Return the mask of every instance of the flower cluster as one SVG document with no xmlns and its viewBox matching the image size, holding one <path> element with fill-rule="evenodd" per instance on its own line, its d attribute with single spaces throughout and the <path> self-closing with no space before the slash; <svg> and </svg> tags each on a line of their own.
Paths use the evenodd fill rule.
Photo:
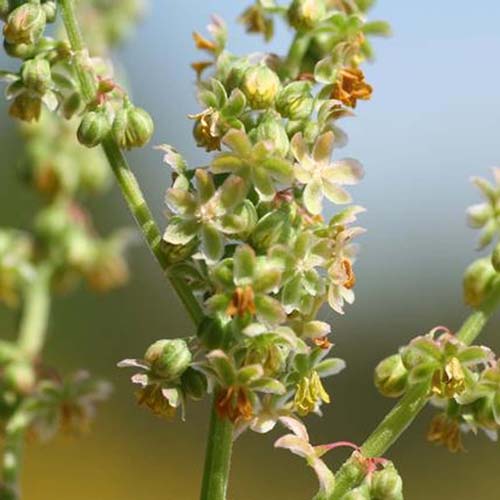
<svg viewBox="0 0 500 500">
<path fill-rule="evenodd" d="M 375 370 L 375 384 L 382 394 L 389 397 L 399 397 L 413 385 L 422 384 L 427 387 L 431 403 L 443 411 L 432 422 L 428 435 L 429 441 L 446 445 L 452 452 L 462 449 L 460 430 L 481 428 L 491 436 L 495 433 L 498 427 L 494 414 L 499 408 L 494 409 L 495 401 L 495 374 L 498 370 L 498 364 L 492 351 L 486 347 L 466 345 L 444 327 L 436 327 L 427 334 L 413 339 L 408 346 L 401 348 L 399 354 L 393 355 L 382 361 Z M 489 420 L 477 410 L 483 405 L 489 405 Z"/>
<path fill-rule="evenodd" d="M 248 428 L 261 433 L 271 430 L 279 419 L 321 413 L 321 407 L 331 401 L 322 380 L 344 369 L 344 361 L 331 357 L 330 326 L 316 318 L 319 311 L 326 302 L 340 315 L 354 300 L 356 246 L 352 241 L 364 231 L 355 221 L 363 209 L 353 204 L 348 188 L 363 179 L 363 166 L 353 158 L 336 159 L 337 150 L 346 140 L 337 122 L 350 115 L 358 100 L 371 98 L 371 90 L 359 65 L 372 55 L 367 35 L 387 35 L 386 23 L 367 23 L 364 2 L 337 3 L 320 0 L 294 0 L 286 9 L 271 1 L 259 0 L 240 17 L 249 32 L 272 36 L 274 16 L 282 16 L 310 45 L 296 59 L 270 54 L 252 54 L 240 57 L 227 50 L 227 29 L 221 18 L 214 18 L 208 29 L 210 36 L 194 33 L 195 45 L 209 57 L 193 64 L 197 74 L 198 95 L 203 110 L 190 116 L 197 145 L 216 154 L 207 166 L 192 168 L 172 146 L 159 146 L 173 172 L 172 186 L 166 192 L 168 222 L 163 238 L 163 247 L 171 266 L 171 275 L 188 282 L 203 304 L 204 319 L 189 347 L 193 358 L 187 367 L 205 376 L 207 389 L 215 392 L 218 415 L 235 423 L 238 433 Z M 124 362 L 145 370 L 133 380 L 141 385 L 139 400 L 158 414 L 170 415 L 185 393 L 183 378 L 159 378 L 151 364 Z M 336 211 L 328 221 L 324 215 L 325 204 Z"/>
<path fill-rule="evenodd" d="M 94 34 L 91 46 L 92 54 L 104 57 L 92 58 L 86 53 L 73 54 L 63 34 L 54 29 L 56 37 L 48 36 L 47 24 L 56 20 L 57 2 L 50 0 L 0 1 L 0 18 L 3 22 L 4 47 L 8 55 L 20 60 L 19 71 L 0 71 L 0 79 L 7 82 L 6 96 L 11 102 L 9 113 L 21 121 L 19 129 L 25 141 L 26 151 L 19 171 L 21 180 L 41 194 L 42 204 L 35 218 L 31 233 L 1 228 L 0 233 L 0 301 L 12 307 L 25 306 L 30 291 L 37 288 L 43 277 L 45 294 L 67 291 L 83 278 L 94 291 L 107 291 L 124 284 L 129 279 L 125 251 L 131 240 L 129 230 L 120 230 L 107 237 L 101 237 L 92 222 L 90 215 L 82 205 L 82 199 L 101 192 L 108 186 L 111 172 L 101 151 L 83 147 L 76 138 L 88 146 L 90 136 L 98 131 L 94 123 L 89 127 L 89 115 L 107 112 L 114 120 L 109 130 L 124 148 L 142 144 L 151 136 L 150 116 L 133 107 L 124 92 L 110 78 L 112 68 L 107 58 L 110 47 L 121 39 L 139 14 L 142 0 L 129 0 L 116 5 L 96 0 L 79 4 L 84 30 Z M 76 435 L 87 429 L 94 416 L 97 404 L 107 398 L 111 389 L 108 383 L 95 380 L 83 371 L 67 377 L 60 377 L 55 370 L 44 365 L 39 345 L 33 350 L 27 349 L 20 337 L 19 342 L 0 341 L 0 406 L 2 434 L 10 435 L 27 430 L 45 440 L 62 430 Z M 74 63 L 75 58 L 80 58 L 97 69 L 93 81 L 96 90 L 95 99 L 89 103 L 83 94 Z M 96 30 L 95 21 L 103 29 Z"/>
</svg>

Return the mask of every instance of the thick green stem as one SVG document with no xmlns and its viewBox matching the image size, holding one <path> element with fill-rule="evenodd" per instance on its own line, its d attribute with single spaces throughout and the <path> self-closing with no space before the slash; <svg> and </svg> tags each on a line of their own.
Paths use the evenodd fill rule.
<svg viewBox="0 0 500 500">
<path fill-rule="evenodd" d="M 361 450 L 362 455 L 366 457 L 381 457 L 410 425 L 425 406 L 428 401 L 429 388 L 427 382 L 412 387 L 383 420 L 362 445 Z M 498 307 L 500 303 L 500 284 L 497 284 L 481 307 L 467 318 L 457 333 L 457 337 L 469 346 L 479 335 L 489 319 Z M 343 495 L 358 484 L 362 480 L 364 472 L 353 460 L 348 460 L 339 470 L 336 475 L 335 488 L 330 500 L 336 500 L 341 499 Z"/>
<path fill-rule="evenodd" d="M 161 267 L 167 275 L 170 281 L 194 322 L 199 325 L 203 317 L 203 313 L 198 301 L 184 281 L 168 273 L 168 263 L 166 257 L 161 248 L 161 235 L 134 174 L 131 170 L 123 153 L 114 140 L 109 136 L 102 144 L 105 154 L 117 180 L 119 186 L 130 210 L 141 230 L 148 245 Z M 74 64 L 80 83 L 83 96 L 87 102 L 92 102 L 95 98 L 95 81 L 93 69 L 85 64 L 86 47 L 80 30 L 75 11 L 74 0 L 59 0 L 65 27 L 71 47 L 75 53 Z"/>
<path fill-rule="evenodd" d="M 47 264 L 39 267 L 33 282 L 27 288 L 24 296 L 23 311 L 19 327 L 18 345 L 23 356 L 30 362 L 36 358 L 42 349 L 45 341 L 49 315 L 50 303 L 50 282 L 52 274 L 52 267 Z M 22 455 L 26 421 L 22 415 L 16 413 L 10 418 L 6 427 L 2 463 L 2 484 L 0 490 L 0 500 L 12 500 L 20 498 L 20 479 Z"/>
<path fill-rule="evenodd" d="M 233 425 L 229 419 L 220 419 L 216 410 L 216 398 L 214 398 L 205 458 L 205 463 L 201 495 L 200 500 L 225 500 L 230 469 L 233 437 Z"/>
<path fill-rule="evenodd" d="M 161 235 L 136 179 L 119 147 L 112 138 L 108 137 L 102 144 L 106 156 L 129 208 L 141 230 L 149 247 L 162 268 L 166 273 L 173 287 L 195 324 L 199 324 L 203 318 L 203 312 L 198 302 L 185 282 L 169 273 L 167 259 L 161 248 Z M 203 483 L 202 499 L 221 500 L 225 498 L 231 458 L 233 425 L 229 421 L 220 419 L 216 413 L 214 399 L 207 449 L 207 453 Z M 85 45 L 76 17 L 73 0 L 59 0 L 65 26 L 71 46 L 75 53 L 74 63 L 79 79 L 83 95 L 87 102 L 92 102 L 95 97 L 95 81 L 92 69 L 84 65 Z"/>
<path fill-rule="evenodd" d="M 287 76 L 292 79 L 296 79 L 300 73 L 304 57 L 311 42 L 311 38 L 309 34 L 305 33 L 297 33 L 293 41 L 287 56 L 285 64 L 285 71 Z"/>
</svg>

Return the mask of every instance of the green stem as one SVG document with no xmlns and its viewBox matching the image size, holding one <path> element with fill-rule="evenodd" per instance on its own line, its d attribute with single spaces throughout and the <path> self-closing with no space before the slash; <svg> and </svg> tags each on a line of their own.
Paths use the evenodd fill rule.
<svg viewBox="0 0 500 500">
<path fill-rule="evenodd" d="M 34 282 L 30 284 L 26 292 L 25 298 L 23 315 L 19 327 L 19 335 L 18 344 L 23 354 L 32 360 L 39 354 L 44 344 L 48 321 L 50 305 L 50 282 L 52 274 L 52 267 L 49 265 L 41 265 L 38 270 Z"/>
<path fill-rule="evenodd" d="M 161 248 L 161 235 L 136 179 L 119 147 L 112 138 L 108 137 L 102 144 L 106 156 L 129 208 L 141 230 L 149 247 L 162 268 L 166 273 L 173 287 L 195 324 L 199 324 L 203 318 L 202 308 L 185 282 L 168 272 L 168 263 L 166 257 Z M 220 419 L 216 413 L 214 399 L 207 449 L 207 453 L 203 483 L 202 499 L 221 500 L 225 498 L 230 465 L 232 445 L 232 424 L 228 421 Z M 85 45 L 77 20 L 73 0 L 59 0 L 65 26 L 71 46 L 75 53 L 74 64 L 80 83 L 83 95 L 87 102 L 92 102 L 95 97 L 95 88 L 93 70 L 84 65 Z"/>
<path fill-rule="evenodd" d="M 285 70 L 288 77 L 292 79 L 296 79 L 300 73 L 304 57 L 311 42 L 311 36 L 307 33 L 297 33 L 289 50 L 285 64 Z"/>
<path fill-rule="evenodd" d="M 426 405 L 428 401 L 429 388 L 427 383 L 412 386 L 405 395 L 396 405 L 366 440 L 361 448 L 362 455 L 366 457 L 381 457 L 410 425 Z M 478 336 L 500 303 L 500 285 L 497 284 L 480 308 L 468 317 L 456 335 L 465 344 L 470 345 Z M 350 458 L 339 470 L 336 475 L 335 489 L 329 500 L 337 500 L 360 482 L 364 475 L 363 469 Z"/>
<path fill-rule="evenodd" d="M 200 500 L 225 500 L 230 469 L 233 437 L 233 425 L 229 419 L 220 419 L 216 410 L 216 397 L 214 397 L 205 460 L 204 472 Z"/>
<path fill-rule="evenodd" d="M 173 287 L 195 324 L 199 324 L 203 317 L 203 312 L 199 303 L 187 285 L 184 281 L 168 273 L 168 263 L 166 257 L 161 248 L 161 234 L 156 224 L 135 176 L 130 168 L 124 155 L 119 147 L 112 138 L 108 137 L 102 144 L 105 154 L 117 180 L 119 186 L 130 210 L 142 232 L 149 247 L 158 262 L 167 275 Z M 95 81 L 93 69 L 85 65 L 84 59 L 86 48 L 79 26 L 74 5 L 74 0 L 59 0 L 64 23 L 70 44 L 75 53 L 74 64 L 80 83 L 83 96 L 87 102 L 92 102 L 95 98 Z"/>
<path fill-rule="evenodd" d="M 44 264 L 39 267 L 34 280 L 26 290 L 23 305 L 23 312 L 19 327 L 18 345 L 23 355 L 31 362 L 36 358 L 42 349 L 45 341 L 49 315 L 50 303 L 50 282 L 53 268 L 49 265 Z M 20 478 L 23 446 L 26 423 L 24 417 L 16 412 L 9 420 L 5 430 L 5 438 L 2 462 L 2 484 L 0 490 L 0 500 L 12 500 L 20 498 Z"/>
</svg>

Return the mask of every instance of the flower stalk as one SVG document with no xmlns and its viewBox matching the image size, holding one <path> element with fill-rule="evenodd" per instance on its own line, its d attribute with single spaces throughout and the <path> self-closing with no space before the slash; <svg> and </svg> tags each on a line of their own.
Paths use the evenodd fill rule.
<svg viewBox="0 0 500 500">
<path fill-rule="evenodd" d="M 411 424 L 428 402 L 430 397 L 429 386 L 426 382 L 413 386 L 389 413 L 361 446 L 361 452 L 363 456 L 369 458 L 383 456 Z M 497 283 L 480 308 L 467 318 L 455 336 L 466 345 L 471 345 L 479 335 L 500 304 L 500 284 Z M 349 459 L 339 470 L 336 475 L 335 488 L 329 500 L 339 500 L 350 490 L 360 483 L 364 476 L 364 470 Z"/>
<path fill-rule="evenodd" d="M 47 264 L 41 264 L 32 283 L 26 289 L 24 297 L 23 309 L 19 327 L 18 346 L 22 355 L 31 362 L 38 356 L 42 349 L 45 341 L 48 323 L 50 307 L 50 283 L 52 275 L 52 267 Z M 15 412 L 8 421 L 5 431 L 5 439 L 2 462 L 2 482 L 0 492 L 0 500 L 15 500 L 20 498 L 20 478 L 26 426 L 27 422 L 20 416 L 19 412 Z"/>
</svg>

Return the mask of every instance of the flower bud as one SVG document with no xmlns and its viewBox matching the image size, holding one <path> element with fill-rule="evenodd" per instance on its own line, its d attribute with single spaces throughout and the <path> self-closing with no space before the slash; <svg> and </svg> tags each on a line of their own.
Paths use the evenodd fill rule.
<svg viewBox="0 0 500 500">
<path fill-rule="evenodd" d="M 280 89 L 281 83 L 279 78 L 274 71 L 264 64 L 260 64 L 250 68 L 245 72 L 241 88 L 247 99 L 250 106 L 254 109 L 263 109 L 271 107 Z"/>
<path fill-rule="evenodd" d="M 0 0 L 0 19 L 5 20 L 10 12 L 10 4 L 9 0 Z"/>
<path fill-rule="evenodd" d="M 4 369 L 4 378 L 8 385 L 17 392 L 24 394 L 28 393 L 32 390 L 35 383 L 35 375 L 32 367 L 29 363 L 22 361 L 18 361 L 10 364 Z"/>
<path fill-rule="evenodd" d="M 291 25 L 298 30 L 310 30 L 316 27 L 316 25 L 326 16 L 326 8 L 324 0 L 294 0 L 290 6 L 288 12 L 288 18 Z"/>
<path fill-rule="evenodd" d="M 380 362 L 375 369 L 375 375 L 374 379 L 375 385 L 381 394 L 387 397 L 392 397 L 396 398 L 401 396 L 405 390 L 408 376 L 408 372 L 405 367 L 399 354 L 390 356 Z"/>
<path fill-rule="evenodd" d="M 483 258 L 475 261 L 465 271 L 463 282 L 464 294 L 465 302 L 472 307 L 479 307 L 491 289 L 492 283 L 497 274 L 492 264 L 491 259 Z"/>
<path fill-rule="evenodd" d="M 495 248 L 493 252 L 491 260 L 493 267 L 494 268 L 496 272 L 500 272 L 500 243 L 498 243 Z"/>
<path fill-rule="evenodd" d="M 41 37 L 44 31 L 46 23 L 46 15 L 44 10 L 40 4 L 30 2 L 22 5 L 12 11 L 8 17 L 3 31 L 6 41 L 12 44 L 32 44 L 37 42 Z"/>
<path fill-rule="evenodd" d="M 192 358 L 191 353 L 185 341 L 181 339 L 175 339 L 173 340 L 160 340 L 152 344 L 147 350 L 144 357 L 146 361 L 150 364 L 152 372 L 158 376 L 170 379 L 174 379 L 182 375 L 190 365 Z"/>
<path fill-rule="evenodd" d="M 255 138 L 256 142 L 264 141 L 271 145 L 276 153 L 282 157 L 286 157 L 289 151 L 290 143 L 286 130 L 281 121 L 281 118 L 273 112 L 269 112 L 264 115 L 255 131 Z"/>
<path fill-rule="evenodd" d="M 57 14 L 57 2 L 53 0 L 49 0 L 42 3 L 42 7 L 45 13 L 46 17 L 46 22 L 48 23 L 52 23 L 56 20 Z"/>
<path fill-rule="evenodd" d="M 21 68 L 21 75 L 22 81 L 25 87 L 41 95 L 45 94 L 50 88 L 52 81 L 50 64 L 47 60 L 38 58 L 36 59 L 31 59 L 24 62 Z"/>
<path fill-rule="evenodd" d="M 226 333 L 224 326 L 219 318 L 204 317 L 198 328 L 197 335 L 206 348 L 210 350 L 214 350 L 222 347 L 224 344 Z"/>
<path fill-rule="evenodd" d="M 37 44 L 13 44 L 4 39 L 3 47 L 7 55 L 11 57 L 20 59 L 24 60 L 29 59 L 35 56 L 37 52 Z"/>
<path fill-rule="evenodd" d="M 9 114 L 13 117 L 27 122 L 38 121 L 41 115 L 42 103 L 41 99 L 37 96 L 33 95 L 29 92 L 21 92 L 14 100 L 9 109 Z"/>
<path fill-rule="evenodd" d="M 224 86 L 228 93 L 235 89 L 240 87 L 246 72 L 250 67 L 249 62 L 245 59 L 238 59 L 231 64 L 231 65 L 226 78 L 224 82 Z"/>
<path fill-rule="evenodd" d="M 154 130 L 154 124 L 150 115 L 145 110 L 126 104 L 124 109 L 120 110 L 117 114 L 113 123 L 112 131 L 115 139 L 122 148 L 127 149 L 131 149 L 135 147 L 142 147 L 146 145 L 152 137 Z"/>
<path fill-rule="evenodd" d="M 83 145 L 90 148 L 94 147 L 100 144 L 106 137 L 110 133 L 111 127 L 110 121 L 105 112 L 101 110 L 102 111 L 90 111 L 85 114 L 78 128 L 77 135 L 79 142 Z"/>
<path fill-rule="evenodd" d="M 276 100 L 276 109 L 281 115 L 292 120 L 303 120 L 309 118 L 313 110 L 313 105 L 314 101 L 311 94 L 311 84 L 308 82 L 292 82 L 280 91 Z"/>
<path fill-rule="evenodd" d="M 342 500 L 370 500 L 372 499 L 368 486 L 365 484 L 362 485 L 350 491 L 342 497 Z"/>
<path fill-rule="evenodd" d="M 207 390 L 207 380 L 205 376 L 200 372 L 190 367 L 188 367 L 186 371 L 182 374 L 181 381 L 182 387 L 185 393 L 190 397 L 195 400 L 202 399 L 205 394 Z"/>
<path fill-rule="evenodd" d="M 371 490 L 371 498 L 374 500 L 399 500 L 403 498 L 403 491 L 402 493 L 403 485 L 402 480 L 398 472 L 392 463 L 390 463 L 382 470 L 378 471 L 373 474 Z"/>
</svg>

